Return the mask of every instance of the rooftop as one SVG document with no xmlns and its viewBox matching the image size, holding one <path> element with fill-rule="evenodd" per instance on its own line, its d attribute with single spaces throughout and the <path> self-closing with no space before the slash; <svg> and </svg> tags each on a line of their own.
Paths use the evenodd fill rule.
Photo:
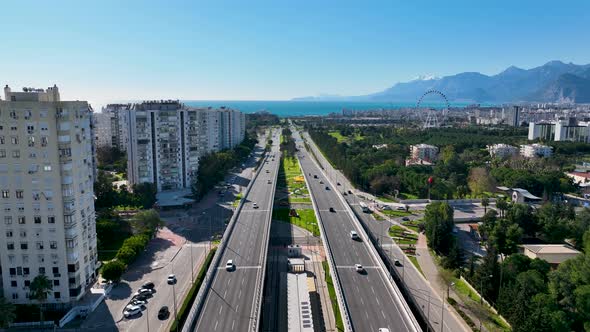
<svg viewBox="0 0 590 332">
<path fill-rule="evenodd" d="M 526 249 L 536 254 L 581 254 L 581 252 L 568 246 L 564 244 L 532 244 L 528 245 L 521 245 Z"/>
</svg>

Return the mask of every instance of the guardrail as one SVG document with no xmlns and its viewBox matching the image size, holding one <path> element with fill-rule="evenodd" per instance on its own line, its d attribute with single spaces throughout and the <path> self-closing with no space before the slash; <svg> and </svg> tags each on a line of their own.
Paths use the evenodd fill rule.
<svg viewBox="0 0 590 332">
<path fill-rule="evenodd" d="M 216 252 L 213 258 L 210 266 L 203 281 L 203 283 L 195 299 L 195 303 L 191 309 L 183 327 L 181 332 L 188 332 L 192 330 L 198 318 L 198 316 L 202 308 L 207 294 L 215 275 L 221 258 L 227 245 L 228 240 L 232 233 L 237 219 L 244 203 L 245 199 L 249 193 L 251 188 L 256 180 L 263 167 L 259 167 L 254 176 L 248 185 L 244 193 L 243 199 L 241 200 L 226 229 Z M 269 158 L 266 155 L 264 159 Z"/>
<path fill-rule="evenodd" d="M 369 252 L 373 259 L 380 267 L 380 271 L 391 291 L 395 294 L 394 299 L 398 304 L 398 308 L 400 309 L 400 313 L 405 316 L 407 323 L 408 321 L 411 325 L 407 327 L 412 331 L 422 331 L 420 325 L 413 314 L 400 290 L 390 274 L 387 272 L 388 270 L 372 243 L 365 246 L 369 249 Z M 356 215 L 342 195 L 337 189 L 336 194 L 343 204 L 350 216 L 352 220 L 356 225 L 359 230 L 361 236 L 364 236 L 365 239 L 371 239 L 358 219 Z M 333 188 L 337 188 L 326 174 L 323 168 L 318 165 L 327 181 L 330 183 Z M 319 161 L 313 160 L 316 165 Z M 315 146 L 315 141 L 311 143 Z M 368 243 L 365 240 L 364 243 Z"/>
<path fill-rule="evenodd" d="M 252 309 L 253 312 L 251 316 L 255 318 L 254 320 L 250 320 L 250 331 L 254 332 L 258 330 L 258 324 L 260 320 L 263 292 L 264 281 L 266 272 L 266 265 L 270 232 L 272 217 L 272 210 L 274 202 L 274 199 L 278 174 L 278 166 L 280 162 L 275 165 L 274 175 L 275 173 L 275 178 L 272 182 L 272 191 L 269 203 L 269 210 L 266 230 L 264 239 L 263 240 L 263 246 L 261 252 L 261 266 L 262 272 L 256 282 L 255 295 L 255 302 Z M 280 151 L 279 156 L 280 158 Z"/>
<path fill-rule="evenodd" d="M 342 287 L 334 261 L 327 236 L 325 234 L 324 226 L 317 206 L 316 201 L 311 189 L 308 185 L 309 181 L 307 176 L 303 170 L 299 157 L 297 158 L 300 169 L 301 169 L 309 189 L 309 192 L 319 225 L 320 235 L 325 245 L 327 253 L 326 256 L 333 280 L 335 280 L 336 288 L 335 286 L 336 295 L 344 323 L 345 332 L 352 332 L 354 331 L 351 323 L 348 306 L 346 304 L 345 298 L 342 292 Z"/>
</svg>

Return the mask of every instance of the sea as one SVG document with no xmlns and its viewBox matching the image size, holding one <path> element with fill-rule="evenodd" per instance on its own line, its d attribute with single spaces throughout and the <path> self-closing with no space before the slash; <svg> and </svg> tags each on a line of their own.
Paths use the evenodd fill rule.
<svg viewBox="0 0 590 332">
<path fill-rule="evenodd" d="M 402 108 L 415 107 L 417 104 L 410 102 L 373 102 L 351 101 L 228 101 L 186 100 L 181 101 L 188 106 L 199 107 L 219 107 L 224 106 L 247 113 L 251 113 L 261 111 L 267 111 L 280 117 L 307 116 L 320 116 L 327 115 L 331 113 L 341 113 L 343 109 L 360 110 L 397 109 Z M 421 107 L 441 108 L 446 107 L 445 103 L 422 103 Z M 452 103 L 450 107 L 460 107 L 467 106 L 469 103 Z"/>
</svg>

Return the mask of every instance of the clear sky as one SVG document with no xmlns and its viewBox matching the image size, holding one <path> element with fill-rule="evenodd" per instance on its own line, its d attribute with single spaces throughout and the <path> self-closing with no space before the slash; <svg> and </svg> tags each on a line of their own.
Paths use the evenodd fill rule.
<svg viewBox="0 0 590 332">
<path fill-rule="evenodd" d="M 555 59 L 579 64 L 590 63 L 590 0 L 557 1 L 553 0 L 467 1 L 344 1 L 340 0 L 208 1 L 109 1 L 24 1 L 8 0 L 0 8 L 0 29 L 2 36 L 0 63 L 0 82 L 19 89 L 23 86 L 44 87 L 58 83 L 64 99 L 79 99 L 99 103 L 112 100 L 153 98 L 259 100 L 277 100 L 319 94 L 357 95 L 379 91 L 400 81 L 407 81 L 425 73 L 440 76 L 466 71 L 479 71 L 486 74 L 496 74 L 511 65 L 529 69 Z"/>
</svg>

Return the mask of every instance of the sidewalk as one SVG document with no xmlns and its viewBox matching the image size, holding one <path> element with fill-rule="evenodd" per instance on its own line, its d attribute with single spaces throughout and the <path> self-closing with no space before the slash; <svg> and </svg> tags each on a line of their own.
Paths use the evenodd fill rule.
<svg viewBox="0 0 590 332">
<path fill-rule="evenodd" d="M 419 264 L 426 278 L 439 296 L 444 297 L 447 291 L 446 286 L 441 276 L 437 265 L 428 248 L 426 236 L 422 233 L 420 233 L 416 247 L 416 256 Z M 456 300 L 462 311 L 476 323 L 480 321 L 480 318 L 473 313 L 465 304 L 460 296 L 456 293 L 454 289 L 450 287 L 449 292 L 449 296 Z M 482 325 L 482 331 L 490 332 L 486 328 L 486 327 Z"/>
</svg>

